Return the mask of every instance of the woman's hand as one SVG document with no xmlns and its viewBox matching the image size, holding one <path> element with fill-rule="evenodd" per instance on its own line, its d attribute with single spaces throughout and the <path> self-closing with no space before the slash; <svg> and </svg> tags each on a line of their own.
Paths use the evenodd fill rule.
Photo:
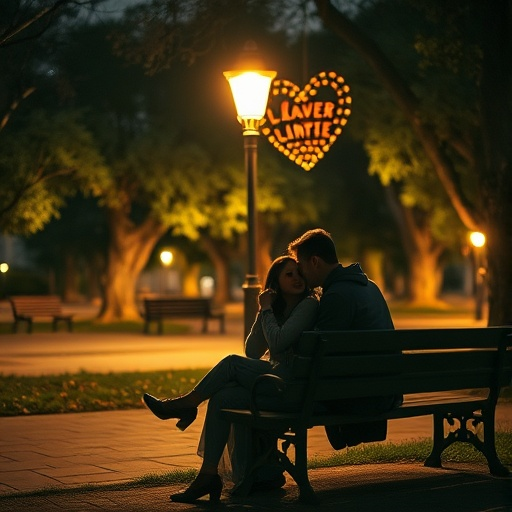
<svg viewBox="0 0 512 512">
<path fill-rule="evenodd" d="M 268 288 L 263 291 L 259 294 L 258 299 L 261 310 L 263 310 L 270 309 L 273 303 L 276 298 L 276 293 L 274 289 Z"/>
</svg>

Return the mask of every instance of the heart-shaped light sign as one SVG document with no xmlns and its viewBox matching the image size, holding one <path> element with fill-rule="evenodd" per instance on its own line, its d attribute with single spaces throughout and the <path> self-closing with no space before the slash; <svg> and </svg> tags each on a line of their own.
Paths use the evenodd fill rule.
<svg viewBox="0 0 512 512">
<path fill-rule="evenodd" d="M 311 170 L 319 160 L 323 158 L 342 131 L 351 112 L 351 98 L 348 93 L 350 89 L 342 77 L 333 72 L 322 72 L 310 79 L 309 83 L 301 90 L 298 86 L 287 80 L 273 80 L 268 107 L 261 133 L 267 137 L 269 142 L 292 161 L 307 171 Z"/>
</svg>

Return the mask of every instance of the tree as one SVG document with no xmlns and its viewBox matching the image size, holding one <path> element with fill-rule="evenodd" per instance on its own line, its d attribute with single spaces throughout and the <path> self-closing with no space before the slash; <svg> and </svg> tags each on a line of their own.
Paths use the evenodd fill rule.
<svg viewBox="0 0 512 512">
<path fill-rule="evenodd" d="M 27 130 L 20 130 L 21 121 L 8 133 L 4 133 L 15 112 L 28 118 L 26 103 L 44 81 L 49 55 L 55 47 L 63 29 L 74 18 L 86 8 L 92 8 L 103 0 L 61 0 L 49 1 L 5 0 L 2 4 L 2 14 L 0 18 L 0 134 L 6 140 L 0 141 L 3 153 L 1 171 L 3 189 L 0 194 L 0 231 L 13 234 L 32 233 L 40 229 L 56 215 L 66 196 L 72 193 L 69 186 L 63 187 L 64 176 L 71 180 L 79 172 L 76 167 L 82 157 L 86 160 L 87 171 L 91 170 L 90 165 L 100 166 L 98 155 L 93 155 L 90 138 L 80 125 L 75 113 L 66 119 L 35 113 L 27 123 Z M 46 147 L 30 163 L 29 156 L 33 156 L 32 150 L 38 151 L 36 143 Z M 62 147 L 61 154 L 50 158 L 49 154 L 60 143 Z M 55 131 L 55 138 L 49 133 L 44 133 L 44 128 Z M 22 144 L 27 144 L 24 157 Z M 58 136 L 63 136 L 62 143 L 58 142 Z M 54 179 L 60 181 L 53 186 Z M 45 161 L 44 156 L 52 161 Z"/>
<path fill-rule="evenodd" d="M 66 198 L 74 195 L 79 190 L 88 195 L 95 195 L 108 180 L 107 170 L 90 134 L 80 123 L 77 113 L 58 114 L 50 117 L 42 111 L 35 111 L 28 117 L 26 125 L 16 122 L 5 129 L 0 139 L 0 179 L 3 185 L 0 191 L 0 229 L 6 233 L 27 235 L 39 231 L 53 218 L 58 217 L 58 213 Z"/>
<path fill-rule="evenodd" d="M 512 59 L 511 4 L 506 0 L 499 0 L 494 3 L 473 1 L 454 5 L 443 2 L 419 3 L 422 8 L 446 29 L 444 39 L 423 37 L 423 41 L 442 49 L 441 40 L 450 43 L 448 49 L 469 47 L 479 59 L 474 62 L 473 82 L 477 123 L 463 134 L 459 132 L 457 119 L 443 130 L 436 128 L 425 108 L 425 98 L 420 97 L 394 63 L 368 35 L 328 0 L 315 0 L 319 15 L 324 25 L 353 47 L 372 68 L 405 117 L 431 163 L 457 214 L 468 229 L 477 229 L 486 233 L 488 241 L 489 325 L 499 325 L 509 322 L 512 316 L 512 297 L 509 291 L 512 286 L 512 268 L 509 263 L 512 246 L 512 182 L 512 149 L 508 141 L 512 139 L 511 93 L 512 70 L 509 64 Z M 462 159 L 470 170 L 477 187 L 475 198 L 471 196 L 461 179 L 457 164 Z M 450 64 L 462 62 L 460 54 L 452 52 Z M 459 71 L 452 66 L 453 75 Z"/>
</svg>

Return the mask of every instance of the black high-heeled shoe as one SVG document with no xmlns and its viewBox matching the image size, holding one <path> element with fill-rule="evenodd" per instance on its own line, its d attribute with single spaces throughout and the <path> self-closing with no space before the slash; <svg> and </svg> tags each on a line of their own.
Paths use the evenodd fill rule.
<svg viewBox="0 0 512 512">
<path fill-rule="evenodd" d="M 197 407 L 177 407 L 174 399 L 167 399 L 161 400 L 147 393 L 143 394 L 143 401 L 155 416 L 162 420 L 174 418 L 179 420 L 176 424 L 177 428 L 183 431 L 197 418 Z"/>
<path fill-rule="evenodd" d="M 213 475 L 200 473 L 188 489 L 183 492 L 170 495 L 171 501 L 183 503 L 194 503 L 200 498 L 208 494 L 210 503 L 215 503 L 219 502 L 223 486 L 222 480 L 218 474 Z"/>
</svg>

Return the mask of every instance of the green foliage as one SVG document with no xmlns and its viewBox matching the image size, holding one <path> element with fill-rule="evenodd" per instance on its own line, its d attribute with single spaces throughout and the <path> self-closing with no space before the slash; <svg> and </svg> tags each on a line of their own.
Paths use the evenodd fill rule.
<svg viewBox="0 0 512 512">
<path fill-rule="evenodd" d="M 0 190 L 0 227 L 2 231 L 14 234 L 30 234 L 40 230 L 53 218 L 57 218 L 66 198 L 73 195 L 80 189 L 85 194 L 98 195 L 101 189 L 109 179 L 108 172 L 90 134 L 80 123 L 78 115 L 73 112 L 62 114 L 49 114 L 42 111 L 35 111 L 29 117 L 26 124 L 20 127 L 18 122 L 10 125 L 3 131 L 0 140 L 0 178 L 3 184 Z"/>
<path fill-rule="evenodd" d="M 53 376 L 32 377 L 0 375 L 0 416 L 7 416 L 99 411 L 143 408 L 141 397 L 146 391 L 158 396 L 174 397 L 189 391 L 205 374 L 207 370 L 181 370 L 174 371 L 93 374 L 84 372 L 77 374 L 65 374 Z"/>
</svg>

